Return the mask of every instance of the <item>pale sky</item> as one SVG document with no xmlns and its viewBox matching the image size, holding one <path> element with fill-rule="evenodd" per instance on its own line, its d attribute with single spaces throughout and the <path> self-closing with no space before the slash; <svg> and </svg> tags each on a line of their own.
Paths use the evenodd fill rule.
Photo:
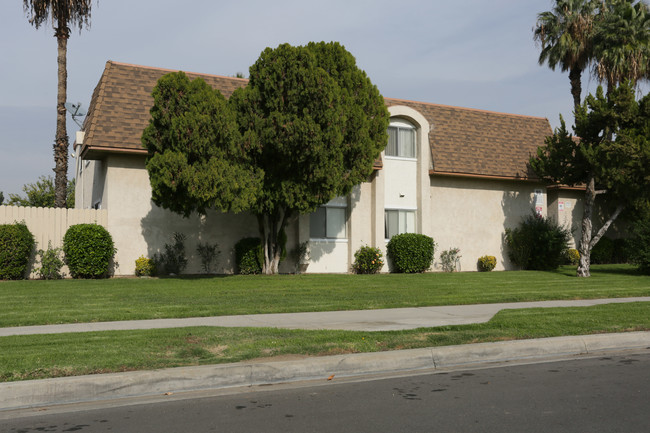
<svg viewBox="0 0 650 433">
<path fill-rule="evenodd" d="M 86 109 L 107 60 L 195 72 L 231 76 L 238 72 L 246 73 L 263 49 L 285 43 L 301 45 L 311 41 L 338 41 L 346 47 L 385 97 L 389 97 L 548 118 L 555 128 L 561 112 L 570 124 L 572 104 L 568 74 L 538 64 L 539 47 L 532 40 L 537 13 L 551 9 L 552 0 L 466 0 L 462 1 L 308 0 L 241 0 L 234 2 L 207 0 L 103 0 L 93 4 L 90 30 L 74 30 L 68 44 L 68 102 L 81 102 Z M 23 184 L 33 183 L 42 175 L 53 175 L 53 144 L 55 132 L 57 76 L 56 43 L 51 26 L 46 25 L 37 30 L 29 24 L 20 0 L 3 0 L 0 5 L 0 189 L 8 199 L 8 193 L 22 193 Z M 583 79 L 583 91 L 594 92 L 598 83 L 587 75 Z M 77 126 L 68 115 L 68 130 L 72 141 Z"/>
</svg>

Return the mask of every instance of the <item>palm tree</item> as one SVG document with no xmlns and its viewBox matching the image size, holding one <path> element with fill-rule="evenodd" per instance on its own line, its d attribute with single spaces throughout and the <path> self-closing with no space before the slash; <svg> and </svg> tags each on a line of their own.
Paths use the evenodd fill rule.
<svg viewBox="0 0 650 433">
<path fill-rule="evenodd" d="M 592 48 L 591 44 L 593 27 L 597 8 L 597 0 L 557 0 L 553 10 L 538 14 L 536 25 L 534 29 L 534 39 L 540 42 L 542 48 L 539 58 L 540 66 L 547 62 L 552 71 L 559 65 L 564 73 L 568 69 L 575 109 L 581 104 L 581 75 L 591 60 Z"/>
<path fill-rule="evenodd" d="M 41 25 L 50 21 L 54 29 L 54 35 L 57 39 L 58 49 L 57 61 L 58 65 L 57 118 L 57 123 L 54 147 L 55 173 L 55 207 L 66 207 L 66 195 L 68 160 L 68 139 L 66 127 L 66 110 L 65 105 L 67 94 L 67 41 L 70 35 L 70 25 L 79 27 L 79 32 L 84 26 L 88 27 L 91 14 L 91 0 L 23 0 L 24 11 L 28 16 L 30 23 L 38 29 Z"/>
<path fill-rule="evenodd" d="M 629 80 L 636 84 L 637 80 L 650 78 L 650 10 L 647 4 L 642 1 L 628 0 L 607 0 L 601 9 L 599 21 L 594 34 L 594 72 L 601 82 L 607 82 L 607 94 L 609 95 L 613 88 L 623 81 Z"/>
</svg>

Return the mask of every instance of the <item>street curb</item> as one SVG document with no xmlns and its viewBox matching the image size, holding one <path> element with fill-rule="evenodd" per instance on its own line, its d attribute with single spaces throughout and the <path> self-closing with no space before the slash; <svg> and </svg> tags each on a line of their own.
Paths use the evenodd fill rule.
<svg viewBox="0 0 650 433">
<path fill-rule="evenodd" d="M 337 378 L 422 370 L 433 370 L 510 361 L 542 360 L 555 357 L 585 355 L 600 352 L 639 349 L 650 349 L 650 332 L 631 332 L 625 333 L 562 337 L 474 344 L 393 351 L 308 358 L 300 360 L 253 363 L 249 362 L 230 364 L 173 368 L 160 370 L 105 374 L 38 380 L 0 383 L 0 411 L 13 409 L 141 396 L 152 396 L 193 391 L 325 379 L 333 375 Z"/>
</svg>

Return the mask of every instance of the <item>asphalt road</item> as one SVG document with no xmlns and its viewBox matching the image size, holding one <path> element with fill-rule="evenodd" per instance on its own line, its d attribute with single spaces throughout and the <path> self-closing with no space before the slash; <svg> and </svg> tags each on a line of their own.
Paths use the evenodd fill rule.
<svg viewBox="0 0 650 433">
<path fill-rule="evenodd" d="M 90 409 L 82 405 L 69 407 L 63 412 L 41 409 L 28 417 L 0 420 L 0 433 L 58 432 L 118 432 L 122 433 L 209 432 L 428 432 L 609 432 L 650 432 L 650 353 L 641 354 L 613 355 L 556 362 L 414 375 L 354 382 L 334 379 L 315 386 L 270 387 L 236 394 Z"/>
</svg>

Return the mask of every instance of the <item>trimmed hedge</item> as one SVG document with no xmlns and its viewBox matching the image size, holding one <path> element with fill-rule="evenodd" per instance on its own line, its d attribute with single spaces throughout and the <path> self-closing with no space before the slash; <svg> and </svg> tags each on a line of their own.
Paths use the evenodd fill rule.
<svg viewBox="0 0 650 433">
<path fill-rule="evenodd" d="M 430 237 L 422 234 L 404 233 L 392 237 L 387 245 L 387 255 L 391 259 L 393 266 L 393 271 L 400 273 L 419 273 L 424 272 L 430 268 L 434 259 L 435 241 Z"/>
<path fill-rule="evenodd" d="M 477 263 L 477 267 L 480 272 L 490 272 L 496 267 L 497 261 L 496 257 L 488 255 L 486 255 L 479 258 Z"/>
<path fill-rule="evenodd" d="M 0 279 L 7 279 L 14 280 L 26 278 L 30 259 L 34 249 L 35 243 L 34 237 L 24 222 L 0 225 Z"/>
<path fill-rule="evenodd" d="M 262 257 L 261 240 L 258 238 L 254 238 L 244 238 L 237 242 L 235 246 L 235 257 L 237 269 L 240 274 L 260 274 L 262 271 Z"/>
<path fill-rule="evenodd" d="M 114 245 L 111 235 L 104 227 L 96 224 L 80 224 L 72 226 L 67 230 L 63 240 L 63 248 L 65 257 L 65 261 L 73 278 L 102 278 L 108 275 L 110 263 L 113 258 L 116 251 Z"/>
</svg>

